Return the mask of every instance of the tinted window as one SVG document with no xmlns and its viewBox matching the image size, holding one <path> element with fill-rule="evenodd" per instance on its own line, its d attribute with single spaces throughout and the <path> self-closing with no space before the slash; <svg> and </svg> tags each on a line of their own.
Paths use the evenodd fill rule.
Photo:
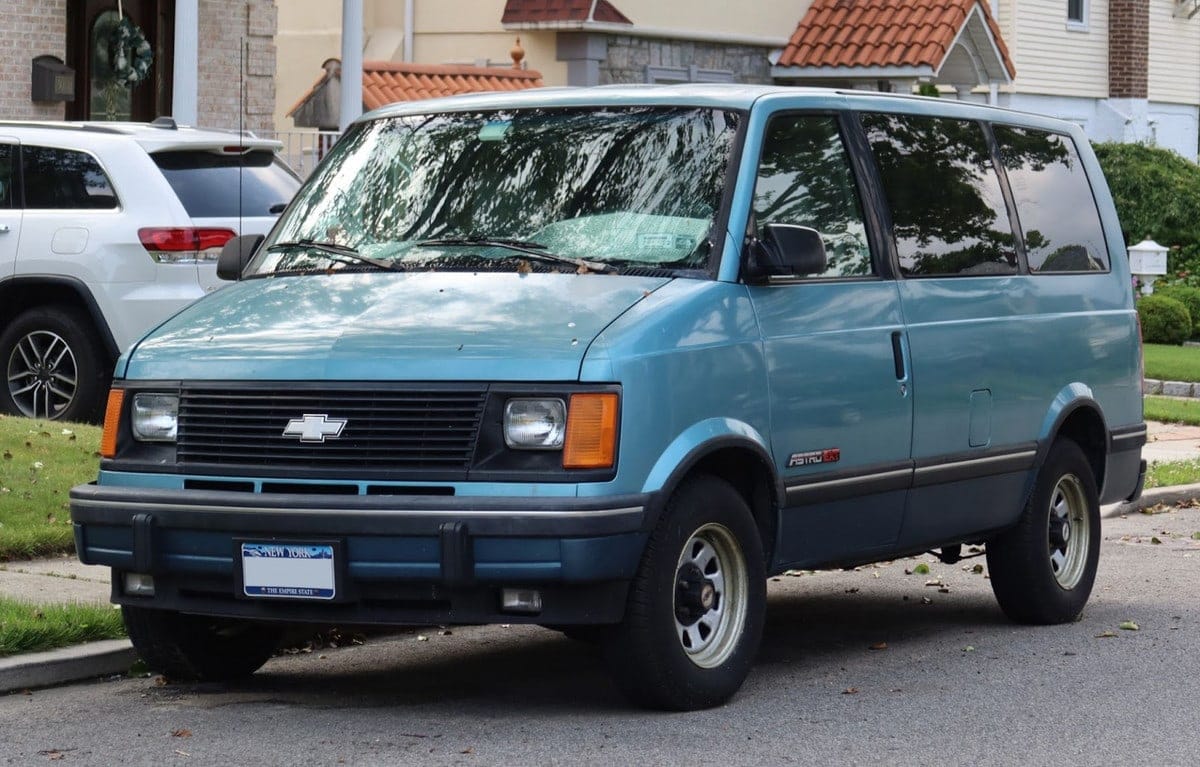
<svg viewBox="0 0 1200 767">
<path fill-rule="evenodd" d="M 873 274 L 873 269 L 860 202 L 846 151 L 841 138 L 836 118 L 829 116 L 786 116 L 773 119 L 767 129 L 755 192 L 754 213 L 760 235 L 765 223 L 782 223 L 811 227 L 821 233 L 827 252 L 827 269 L 819 276 L 836 277 Z"/>
<path fill-rule="evenodd" d="M 1107 249 L 1099 216 L 1088 180 L 1071 139 L 1058 134 L 995 125 L 994 132 L 999 144 L 1024 236 L 1029 266 L 1032 271 L 1070 272 L 1108 270 Z"/>
<path fill-rule="evenodd" d="M 14 207 L 14 183 L 13 163 L 14 147 L 10 144 L 0 143 L 0 209 L 6 209 Z"/>
<path fill-rule="evenodd" d="M 83 152 L 53 148 L 24 146 L 21 151 L 26 209 L 112 209 L 118 206 L 117 197 L 108 178 L 94 157 Z"/>
<path fill-rule="evenodd" d="M 982 127 L 973 121 L 899 115 L 867 114 L 863 117 L 891 211 L 901 271 L 910 275 L 980 275 L 1016 273 L 1018 264 L 1012 231 L 999 181 Z"/>
<path fill-rule="evenodd" d="M 151 155 L 190 216 L 195 217 L 239 217 L 239 177 L 241 181 L 241 216 L 264 216 L 278 214 L 298 189 L 299 182 L 275 157 L 270 150 L 248 152 L 244 156 L 194 150 L 161 152 Z"/>
</svg>

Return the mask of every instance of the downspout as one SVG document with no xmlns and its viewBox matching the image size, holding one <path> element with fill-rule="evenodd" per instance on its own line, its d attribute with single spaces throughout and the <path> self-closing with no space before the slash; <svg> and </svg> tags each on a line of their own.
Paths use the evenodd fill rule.
<svg viewBox="0 0 1200 767">
<path fill-rule="evenodd" d="M 409 63 L 414 62 L 413 44 L 414 46 L 414 8 L 415 0 L 405 0 L 404 13 L 403 61 Z"/>
</svg>

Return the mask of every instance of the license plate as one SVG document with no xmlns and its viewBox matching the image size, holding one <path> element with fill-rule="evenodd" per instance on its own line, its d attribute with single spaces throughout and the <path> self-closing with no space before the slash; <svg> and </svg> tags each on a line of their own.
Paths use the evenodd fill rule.
<svg viewBox="0 0 1200 767">
<path fill-rule="evenodd" d="M 328 545 L 258 543 L 241 543 L 243 579 L 243 593 L 248 597 L 257 597 L 332 600 L 336 596 L 334 546 Z"/>
</svg>

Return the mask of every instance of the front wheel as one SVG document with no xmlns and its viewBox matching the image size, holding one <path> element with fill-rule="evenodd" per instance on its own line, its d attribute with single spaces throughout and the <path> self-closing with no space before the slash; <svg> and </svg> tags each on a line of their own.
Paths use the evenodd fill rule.
<svg viewBox="0 0 1200 767">
<path fill-rule="evenodd" d="M 1053 624 L 1073 621 L 1079 616 L 1090 595 L 1097 570 L 1100 545 L 1100 514 L 1097 488 L 1091 465 L 1082 449 L 1073 440 L 1061 439 L 1053 444 L 1039 473 L 1033 493 L 1016 526 L 987 543 L 986 550 L 991 584 L 1001 608 L 1009 618 L 1020 623 Z"/>
<path fill-rule="evenodd" d="M 18 315 L 0 335 L 0 363 L 5 373 L 5 385 L 0 390 L 0 410 L 12 414 L 48 420 L 93 421 L 99 414 L 101 398 L 107 381 L 107 358 L 99 339 L 83 312 L 69 306 L 50 306 L 32 309 Z"/>
<path fill-rule="evenodd" d="M 604 649 L 608 664 L 619 687 L 631 700 L 648 707 L 675 710 L 693 710 L 715 706 L 728 700 L 741 686 L 749 672 L 761 638 L 765 614 L 766 586 L 764 558 L 758 528 L 744 499 L 727 482 L 712 476 L 699 476 L 683 484 L 673 496 L 649 540 L 631 588 L 624 621 L 607 635 Z"/>
<path fill-rule="evenodd" d="M 250 676 L 269 659 L 281 640 L 283 630 L 275 625 L 244 620 L 208 617 L 126 605 L 121 608 L 131 643 L 148 666 L 174 682 L 223 681 Z"/>
</svg>

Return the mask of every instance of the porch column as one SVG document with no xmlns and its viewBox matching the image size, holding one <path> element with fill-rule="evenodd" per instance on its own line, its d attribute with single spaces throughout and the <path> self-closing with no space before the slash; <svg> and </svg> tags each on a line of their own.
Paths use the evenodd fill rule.
<svg viewBox="0 0 1200 767">
<path fill-rule="evenodd" d="M 196 125 L 198 117 L 198 29 L 199 19 L 198 0 L 177 0 L 175 8 L 174 53 L 172 93 L 172 116 L 178 124 L 189 125 Z"/>
<path fill-rule="evenodd" d="M 362 114 L 363 19 L 363 11 L 362 0 L 343 0 L 341 56 L 341 90 L 339 130 L 344 132 L 350 123 Z"/>
</svg>

